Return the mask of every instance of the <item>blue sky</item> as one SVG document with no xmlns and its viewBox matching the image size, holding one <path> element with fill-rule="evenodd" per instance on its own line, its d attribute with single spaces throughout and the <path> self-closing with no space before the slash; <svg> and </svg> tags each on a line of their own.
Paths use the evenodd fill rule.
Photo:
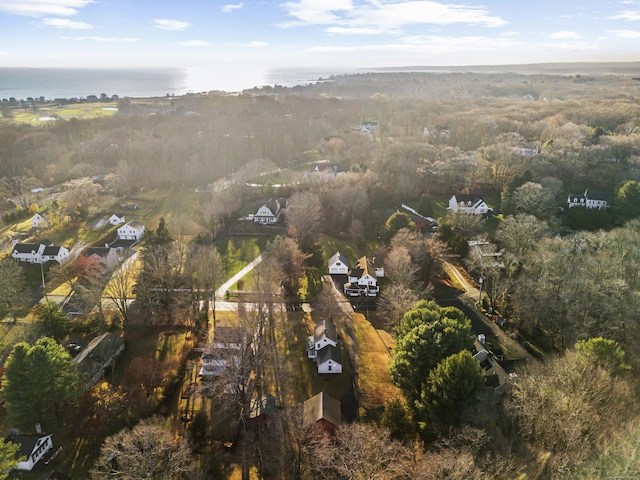
<svg viewBox="0 0 640 480">
<path fill-rule="evenodd" d="M 279 67 L 341 68 L 371 68 L 385 66 L 503 64 L 578 61 L 640 61 L 640 0 L 542 0 L 535 2 L 512 0 L 425 1 L 421 0 L 297 0 L 282 1 L 237 0 L 227 3 L 223 0 L 0 0 L 0 66 L 30 67 L 41 66 L 76 67 L 164 67 L 270 68 Z"/>
</svg>

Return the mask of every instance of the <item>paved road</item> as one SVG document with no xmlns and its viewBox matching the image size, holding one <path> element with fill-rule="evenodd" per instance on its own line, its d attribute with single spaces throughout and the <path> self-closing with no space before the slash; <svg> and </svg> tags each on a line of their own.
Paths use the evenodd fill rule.
<svg viewBox="0 0 640 480">
<path fill-rule="evenodd" d="M 254 268 L 263 261 L 262 255 L 259 255 L 258 257 L 248 264 L 218 288 L 215 293 L 216 299 L 224 298 L 226 291 L 230 289 L 230 287 L 247 274 Z M 216 302 L 216 307 L 217 309 L 218 302 Z"/>
<path fill-rule="evenodd" d="M 455 279 L 464 288 L 464 293 L 436 299 L 439 304 L 443 306 L 453 306 L 461 310 L 470 318 L 472 325 L 472 331 L 476 334 L 484 333 L 488 337 L 492 337 L 497 338 L 499 343 L 515 357 L 522 360 L 533 360 L 534 358 L 521 344 L 511 338 L 496 324 L 490 320 L 481 312 L 477 309 L 475 303 L 480 299 L 480 290 L 475 285 L 471 284 L 452 262 L 445 258 L 443 261 L 443 266 L 448 274 Z"/>
</svg>

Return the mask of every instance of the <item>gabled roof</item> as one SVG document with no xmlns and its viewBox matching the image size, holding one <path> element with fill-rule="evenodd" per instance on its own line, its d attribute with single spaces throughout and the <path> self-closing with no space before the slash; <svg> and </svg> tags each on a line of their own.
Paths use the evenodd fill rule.
<svg viewBox="0 0 640 480">
<path fill-rule="evenodd" d="M 139 230 L 142 228 L 144 228 L 144 224 L 136 220 L 131 220 L 121 227 L 119 228 L 122 228 L 128 226 L 137 230 Z"/>
<path fill-rule="evenodd" d="M 51 245 L 44 248 L 43 255 L 57 256 L 60 251 L 61 247 L 62 246 L 55 246 Z"/>
<path fill-rule="evenodd" d="M 342 349 L 340 343 L 338 343 L 336 348 L 330 345 L 318 351 L 317 362 L 318 364 L 322 364 L 326 361 L 331 360 L 338 364 L 343 365 Z"/>
<path fill-rule="evenodd" d="M 320 420 L 325 420 L 337 426 L 341 425 L 341 411 L 340 402 L 324 392 L 322 392 L 304 401 L 303 418 L 303 426 L 308 426 L 313 424 Z"/>
<path fill-rule="evenodd" d="M 39 243 L 18 243 L 13 246 L 13 250 L 18 253 L 24 254 L 34 252 L 38 252 L 40 245 Z"/>
<path fill-rule="evenodd" d="M 113 333 L 107 332 L 93 339 L 73 360 L 78 365 L 79 373 L 86 374 L 89 379 L 93 377 L 103 366 L 124 344 L 124 339 Z"/>
<path fill-rule="evenodd" d="M 51 434 L 42 434 L 38 435 L 12 435 L 9 439 L 12 443 L 17 444 L 21 447 L 20 448 L 17 454 L 18 457 L 29 457 L 32 453 L 37 444 L 40 439 L 45 438 L 51 436 Z"/>
<path fill-rule="evenodd" d="M 114 250 L 110 247 L 91 247 L 84 250 L 84 252 L 85 256 L 89 257 L 93 255 L 97 255 L 101 257 L 105 257 L 109 254 L 111 250 Z"/>
<path fill-rule="evenodd" d="M 346 257 L 339 252 L 338 252 L 332 256 L 328 261 L 328 265 L 330 266 L 334 264 L 339 261 L 345 265 L 348 265 L 348 261 Z"/>
<path fill-rule="evenodd" d="M 586 191 L 585 194 L 586 197 L 591 200 L 598 200 L 607 201 L 611 198 L 611 194 L 607 192 L 595 191 Z"/>
<path fill-rule="evenodd" d="M 455 195 L 456 201 L 458 204 L 463 203 L 467 206 L 474 206 L 474 207 L 483 201 L 481 198 L 476 195 Z M 471 205 L 468 204 L 470 203 Z"/>
<path fill-rule="evenodd" d="M 365 270 L 361 268 L 354 268 L 349 271 L 349 275 L 350 277 L 361 278 L 364 274 Z"/>
<path fill-rule="evenodd" d="M 325 338 L 337 343 L 337 334 L 335 326 L 331 321 L 324 320 L 315 325 L 314 330 L 314 341 L 317 342 Z"/>
</svg>

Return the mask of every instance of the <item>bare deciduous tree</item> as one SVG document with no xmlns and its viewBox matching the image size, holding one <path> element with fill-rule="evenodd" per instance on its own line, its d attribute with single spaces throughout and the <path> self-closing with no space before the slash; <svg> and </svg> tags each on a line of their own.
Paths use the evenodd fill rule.
<svg viewBox="0 0 640 480">
<path fill-rule="evenodd" d="M 323 216 L 320 200 L 316 194 L 308 192 L 297 192 L 293 194 L 289 200 L 289 204 L 286 215 L 290 228 L 299 241 L 305 234 L 313 232 L 317 230 L 321 223 Z"/>
<path fill-rule="evenodd" d="M 91 472 L 91 478 L 96 479 L 112 478 L 126 480 L 139 480 L 152 478 L 162 480 L 182 480 L 195 470 L 194 462 L 188 443 L 183 439 L 177 439 L 167 428 L 164 421 L 160 418 L 153 418 L 141 422 L 131 430 L 125 429 L 112 436 L 107 438 L 101 448 L 101 453 Z"/>
</svg>

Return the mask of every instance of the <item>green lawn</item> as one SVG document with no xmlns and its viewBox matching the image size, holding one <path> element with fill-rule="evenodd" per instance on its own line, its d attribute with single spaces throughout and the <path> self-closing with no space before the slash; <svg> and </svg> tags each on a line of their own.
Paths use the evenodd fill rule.
<svg viewBox="0 0 640 480">
<path fill-rule="evenodd" d="M 12 109 L 12 118 L 7 119 L 1 118 L 0 122 L 11 123 L 27 123 L 33 125 L 45 125 L 51 122 L 50 118 L 68 119 L 72 118 L 85 119 L 114 116 L 116 113 L 117 103 L 113 102 L 95 102 L 91 103 L 71 104 L 59 106 L 53 103 L 45 105 L 39 105 L 36 112 L 18 108 Z"/>
</svg>

